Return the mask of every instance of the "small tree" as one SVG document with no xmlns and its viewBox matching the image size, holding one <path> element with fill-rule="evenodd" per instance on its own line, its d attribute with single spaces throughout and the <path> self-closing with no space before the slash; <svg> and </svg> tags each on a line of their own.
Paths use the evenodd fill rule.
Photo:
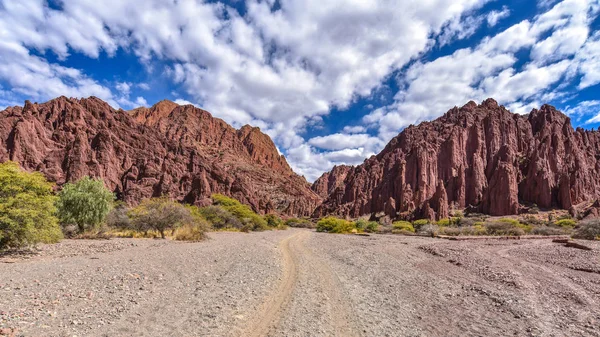
<svg viewBox="0 0 600 337">
<path fill-rule="evenodd" d="M 194 219 L 191 214 L 189 209 L 183 205 L 165 198 L 152 198 L 143 201 L 128 213 L 134 227 L 139 230 L 146 231 L 151 229 L 158 231 L 164 240 L 166 230 L 173 230 L 182 225 L 194 223 Z"/>
<path fill-rule="evenodd" d="M 29 247 L 40 242 L 47 243 L 52 243 L 60 241 L 62 234 L 55 215 L 56 211 L 55 205 L 56 199 L 52 191 L 53 184 L 49 183 L 40 173 L 28 173 L 20 169 L 17 163 L 11 162 L 0 164 L 0 249 Z"/>
<path fill-rule="evenodd" d="M 58 207 L 58 213 L 60 220 L 63 225 L 76 225 L 80 233 L 97 227 L 104 222 L 107 215 L 111 210 L 113 206 L 113 202 L 115 198 L 113 193 L 105 187 L 104 182 L 100 179 L 92 179 L 88 177 L 84 177 L 75 183 L 69 183 L 65 184 L 59 194 Z"/>
</svg>

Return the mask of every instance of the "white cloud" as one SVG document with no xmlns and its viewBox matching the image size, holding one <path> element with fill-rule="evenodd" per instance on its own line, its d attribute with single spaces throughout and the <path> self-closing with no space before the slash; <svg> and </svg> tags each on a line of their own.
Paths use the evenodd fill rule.
<svg viewBox="0 0 600 337">
<path fill-rule="evenodd" d="M 596 123 L 600 122 L 600 100 L 587 100 L 579 102 L 576 106 L 567 106 L 563 112 L 568 115 L 572 118 L 578 119 L 578 120 L 585 116 L 593 116 L 587 120 L 586 124 Z"/>
<path fill-rule="evenodd" d="M 119 91 L 121 95 L 125 96 L 129 96 L 131 89 L 132 84 L 131 83 L 123 82 L 118 82 L 115 87 Z"/>
<path fill-rule="evenodd" d="M 343 132 L 346 133 L 363 133 L 366 131 L 366 127 L 358 125 L 354 126 L 346 126 L 343 128 Z"/>
<path fill-rule="evenodd" d="M 145 98 L 141 97 L 137 97 L 135 101 L 136 105 L 138 106 L 142 106 L 147 107 L 148 105 L 148 104 Z"/>
<path fill-rule="evenodd" d="M 325 136 L 313 137 L 307 143 L 317 148 L 328 150 L 339 150 L 369 146 L 369 148 L 375 148 L 380 144 L 380 140 L 367 134 L 347 134 L 338 133 Z"/>
<path fill-rule="evenodd" d="M 486 20 L 489 27 L 493 27 L 501 20 L 510 16 L 510 10 L 507 6 L 503 6 L 502 10 L 498 11 L 492 11 L 486 15 Z"/>
<path fill-rule="evenodd" d="M 463 104 L 470 100 L 481 101 L 490 96 L 517 113 L 526 113 L 551 99 L 567 96 L 566 92 L 559 92 L 554 89 L 565 85 L 560 80 L 572 78 L 577 72 L 583 75 L 580 88 L 600 83 L 600 73 L 596 64 L 600 58 L 597 42 L 598 34 L 588 40 L 589 26 L 598 13 L 593 1 L 575 0 L 565 0 L 530 21 L 522 21 L 491 37 L 483 39 L 478 46 L 455 51 L 452 55 L 441 57 L 426 63 L 415 62 L 401 79 L 401 90 L 395 95 L 393 104 L 376 110 L 362 120 L 366 123 L 378 127 L 381 139 L 389 139 L 405 126 L 439 116 L 454 106 Z M 515 53 L 526 48 L 531 48 L 531 60 L 523 65 L 519 65 Z"/>
</svg>

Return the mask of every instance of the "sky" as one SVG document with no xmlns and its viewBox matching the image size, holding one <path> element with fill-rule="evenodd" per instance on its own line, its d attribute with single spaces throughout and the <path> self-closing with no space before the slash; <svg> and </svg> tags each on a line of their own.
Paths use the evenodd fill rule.
<svg viewBox="0 0 600 337">
<path fill-rule="evenodd" d="M 43 102 L 61 95 L 69 97 L 99 97 L 115 107 L 127 110 L 169 99 L 181 104 L 193 104 L 239 128 L 248 123 L 269 134 L 295 171 L 312 181 L 336 164 L 359 164 L 379 151 L 406 126 L 437 118 L 455 106 L 492 97 L 513 112 L 524 114 L 548 102 L 570 116 L 573 125 L 590 129 L 600 127 L 600 0 L 227 0 L 0 0 L 0 108 L 23 104 L 24 100 Z"/>
</svg>

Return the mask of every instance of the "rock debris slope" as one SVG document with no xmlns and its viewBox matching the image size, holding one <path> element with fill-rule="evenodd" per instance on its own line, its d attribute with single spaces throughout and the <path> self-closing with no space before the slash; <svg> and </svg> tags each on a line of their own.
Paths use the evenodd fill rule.
<svg viewBox="0 0 600 337">
<path fill-rule="evenodd" d="M 314 193 L 305 179 L 294 173 L 269 137 L 256 128 L 245 126 L 237 130 L 203 110 L 190 105 L 181 106 L 169 101 L 162 101 L 150 108 L 139 108 L 129 112 L 114 109 L 98 98 L 78 99 L 61 97 L 42 104 L 26 102 L 24 107 L 12 107 L 0 112 L 0 162 L 11 160 L 19 162 L 25 169 L 40 171 L 59 185 L 88 175 L 102 178 L 121 200 L 135 204 L 142 199 L 164 195 L 193 204 L 208 204 L 211 193 L 222 193 L 236 198 L 262 213 L 274 211 L 291 215 L 309 215 L 320 202 L 322 198 Z"/>
<path fill-rule="evenodd" d="M 568 117 L 547 104 L 526 115 L 513 114 L 491 98 L 478 105 L 472 101 L 460 108 L 455 107 L 436 120 L 409 127 L 392 139 L 381 153 L 368 159 L 362 164 L 338 176 L 345 176 L 342 184 L 329 193 L 325 200 L 313 215 L 335 214 L 352 217 L 381 212 L 393 217 L 441 219 L 448 216 L 451 210 L 468 208 L 473 211 L 494 215 L 518 214 L 534 204 L 543 208 L 575 209 L 575 205 L 597 199 L 600 195 L 600 132 L 573 128 Z M 323 195 L 324 188 L 312 186 L 314 190 Z M 321 179 L 332 181 L 333 172 Z"/>
</svg>

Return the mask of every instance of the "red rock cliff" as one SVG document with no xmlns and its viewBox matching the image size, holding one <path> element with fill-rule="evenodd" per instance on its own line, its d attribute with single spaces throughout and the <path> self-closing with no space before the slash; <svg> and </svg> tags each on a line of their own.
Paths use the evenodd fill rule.
<svg viewBox="0 0 600 337">
<path fill-rule="evenodd" d="M 325 173 L 314 182 L 312 186 L 312 190 L 323 198 L 327 198 L 334 190 L 342 185 L 348 173 L 352 168 L 351 166 L 343 165 L 334 166 L 331 171 Z"/>
<path fill-rule="evenodd" d="M 493 215 L 518 214 L 522 204 L 536 204 L 544 209 L 554 207 L 568 209 L 573 205 L 600 197 L 600 132 L 572 128 L 569 118 L 551 106 L 545 105 L 527 115 L 513 114 L 490 98 L 479 105 L 472 101 L 460 108 L 455 107 L 436 120 L 409 127 L 392 139 L 382 152 L 349 171 L 344 184 L 334 190 L 313 215 L 335 214 L 353 217 L 382 211 L 393 217 L 418 218 L 443 218 L 448 216 L 449 210 L 469 208 L 476 211 Z"/>
<path fill-rule="evenodd" d="M 322 199 L 310 189 L 310 184 L 291 170 L 284 157 L 279 154 L 271 139 L 257 128 L 247 126 L 237 130 L 205 111 L 189 105 L 181 106 L 169 101 L 163 101 L 150 108 L 141 108 L 128 112 L 111 108 L 108 104 L 94 97 L 80 100 L 61 97 L 42 104 L 26 103 L 24 107 L 12 107 L 0 112 L 0 161 L 15 160 L 27 169 L 40 171 L 53 181 L 59 184 L 78 179 L 86 175 L 103 178 L 109 188 L 116 192 L 118 197 L 133 204 L 144 198 L 165 195 L 190 203 L 206 204 L 211 193 L 220 193 L 235 197 L 259 212 L 277 211 L 292 215 L 309 215 Z"/>
</svg>

